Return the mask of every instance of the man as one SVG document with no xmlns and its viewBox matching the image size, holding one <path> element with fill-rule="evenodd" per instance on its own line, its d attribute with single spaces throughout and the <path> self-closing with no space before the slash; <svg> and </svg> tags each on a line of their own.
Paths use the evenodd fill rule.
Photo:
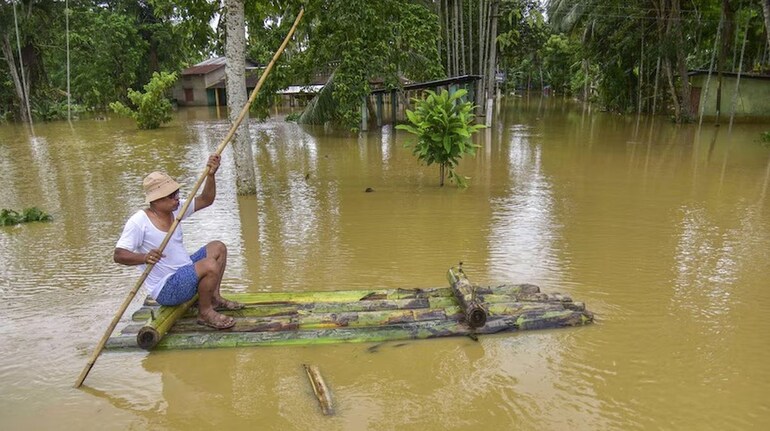
<svg viewBox="0 0 770 431">
<path fill-rule="evenodd" d="M 217 313 L 217 309 L 237 310 L 243 308 L 243 304 L 224 299 L 220 294 L 220 286 L 226 266 L 227 252 L 225 244 L 220 241 L 212 241 L 189 256 L 183 244 L 182 227 L 178 225 L 161 255 L 159 249 L 161 243 L 167 234 L 184 202 L 180 202 L 179 191 L 180 185 L 165 173 L 154 172 L 144 177 L 143 186 L 148 207 L 138 211 L 127 221 L 114 252 L 114 262 L 126 265 L 138 266 L 143 271 L 148 263 L 154 265 L 144 284 L 152 297 L 161 305 L 172 306 L 187 302 L 198 292 L 198 323 L 217 329 L 228 329 L 236 323 L 232 317 Z M 220 164 L 220 155 L 214 154 L 209 157 L 207 164 L 209 171 L 201 194 L 196 197 L 180 220 L 212 204 L 216 195 L 215 174 Z"/>
</svg>

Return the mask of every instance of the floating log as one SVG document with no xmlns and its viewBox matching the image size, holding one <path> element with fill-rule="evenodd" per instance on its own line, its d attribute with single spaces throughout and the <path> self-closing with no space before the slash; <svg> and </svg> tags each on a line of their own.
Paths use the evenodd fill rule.
<svg viewBox="0 0 770 431">
<path fill-rule="evenodd" d="M 319 402 L 319 404 L 324 415 L 334 415 L 334 410 L 332 404 L 331 394 L 320 373 L 320 371 L 317 366 L 311 365 L 303 364 L 304 367 L 309 379 L 315 395 Z"/>
<path fill-rule="evenodd" d="M 450 268 L 447 273 L 447 277 L 453 292 L 465 315 L 465 322 L 472 328 L 478 328 L 484 326 L 487 320 L 487 313 L 482 304 L 477 297 L 476 289 L 472 286 L 470 282 L 462 271 L 461 263 L 457 270 Z"/>
<path fill-rule="evenodd" d="M 108 341 L 107 348 L 135 348 L 143 345 L 155 349 L 186 349 L 242 346 L 299 345 L 350 342 L 373 342 L 480 334 L 581 325 L 592 322 L 593 316 L 581 302 L 575 302 L 567 295 L 540 292 L 539 286 L 527 284 L 488 286 L 472 286 L 466 278 L 451 272 L 475 302 L 483 309 L 485 324 L 473 328 L 467 323 L 473 320 L 477 325 L 481 318 L 468 315 L 467 310 L 450 287 L 423 289 L 382 289 L 315 292 L 266 292 L 224 295 L 229 299 L 244 303 L 246 307 L 240 310 L 222 312 L 235 318 L 236 325 L 228 330 L 218 331 L 196 323 L 197 310 L 193 307 L 161 307 L 149 299 L 134 315 L 135 323 L 130 323 Z M 155 317 L 146 325 L 147 316 Z"/>
</svg>

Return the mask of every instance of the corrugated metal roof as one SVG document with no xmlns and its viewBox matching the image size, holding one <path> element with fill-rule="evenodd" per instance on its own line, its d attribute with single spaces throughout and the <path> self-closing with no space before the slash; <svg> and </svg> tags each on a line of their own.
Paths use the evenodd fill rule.
<svg viewBox="0 0 770 431">
<path fill-rule="evenodd" d="M 217 58 L 208 59 L 186 69 L 181 72 L 182 75 L 201 75 L 209 73 L 218 69 L 226 65 L 226 57 L 215 57 Z M 257 67 L 255 63 L 247 59 L 245 63 L 247 69 L 251 69 Z"/>
<path fill-rule="evenodd" d="M 184 75 L 201 75 L 209 73 L 218 69 L 225 66 L 226 62 L 226 57 L 217 57 L 215 58 L 209 59 L 183 70 L 181 74 Z"/>
<path fill-rule="evenodd" d="M 262 68 L 253 67 L 247 67 L 245 72 L 246 78 L 246 84 L 247 88 L 254 88 L 260 77 L 262 72 Z M 218 81 L 210 84 L 206 88 L 226 88 L 224 76 Z"/>
</svg>

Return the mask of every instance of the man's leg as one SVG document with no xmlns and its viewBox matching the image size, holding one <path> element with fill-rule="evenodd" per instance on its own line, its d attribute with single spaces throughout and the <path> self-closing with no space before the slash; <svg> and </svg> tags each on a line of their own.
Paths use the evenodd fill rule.
<svg viewBox="0 0 770 431">
<path fill-rule="evenodd" d="M 218 266 L 218 278 L 215 291 L 214 292 L 214 307 L 222 307 L 231 310 L 237 310 L 243 308 L 243 305 L 237 302 L 224 299 L 220 293 L 221 284 L 227 263 L 227 249 L 225 244 L 220 241 L 212 241 L 205 246 L 207 258 L 211 258 L 215 260 Z"/>
<path fill-rule="evenodd" d="M 221 297 L 220 292 L 221 282 L 226 268 L 227 260 L 227 249 L 225 244 L 220 241 L 212 241 L 205 246 L 207 258 L 211 258 L 214 259 L 217 265 L 217 277 L 216 288 L 214 294 L 215 298 L 218 302 Z"/>
<path fill-rule="evenodd" d="M 195 262 L 195 270 L 198 277 L 198 291 L 199 297 L 198 316 L 199 320 L 202 320 L 223 328 L 230 327 L 234 322 L 233 318 L 222 314 L 215 311 L 215 307 L 219 305 L 217 298 L 222 273 L 220 264 L 213 256 L 209 256 L 207 246 L 207 257 Z"/>
</svg>

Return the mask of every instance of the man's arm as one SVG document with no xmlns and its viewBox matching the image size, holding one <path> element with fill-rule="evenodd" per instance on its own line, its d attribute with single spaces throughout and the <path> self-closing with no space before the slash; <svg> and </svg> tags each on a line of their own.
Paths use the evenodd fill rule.
<svg viewBox="0 0 770 431">
<path fill-rule="evenodd" d="M 125 265 L 139 265 L 145 263 L 146 255 L 142 253 L 135 253 L 125 249 L 121 248 L 115 248 L 113 258 L 114 262 Z"/>
<path fill-rule="evenodd" d="M 143 264 L 156 263 L 164 256 L 155 249 L 150 250 L 148 253 L 137 253 L 118 247 L 115 248 L 113 258 L 116 263 L 132 266 Z"/>
<path fill-rule="evenodd" d="M 207 164 L 209 167 L 209 171 L 204 184 L 202 193 L 196 197 L 194 202 L 195 206 L 194 205 L 195 212 L 209 206 L 214 202 L 216 195 L 216 187 L 215 174 L 219 167 L 221 157 L 217 154 L 212 154 L 209 158 Z"/>
</svg>

